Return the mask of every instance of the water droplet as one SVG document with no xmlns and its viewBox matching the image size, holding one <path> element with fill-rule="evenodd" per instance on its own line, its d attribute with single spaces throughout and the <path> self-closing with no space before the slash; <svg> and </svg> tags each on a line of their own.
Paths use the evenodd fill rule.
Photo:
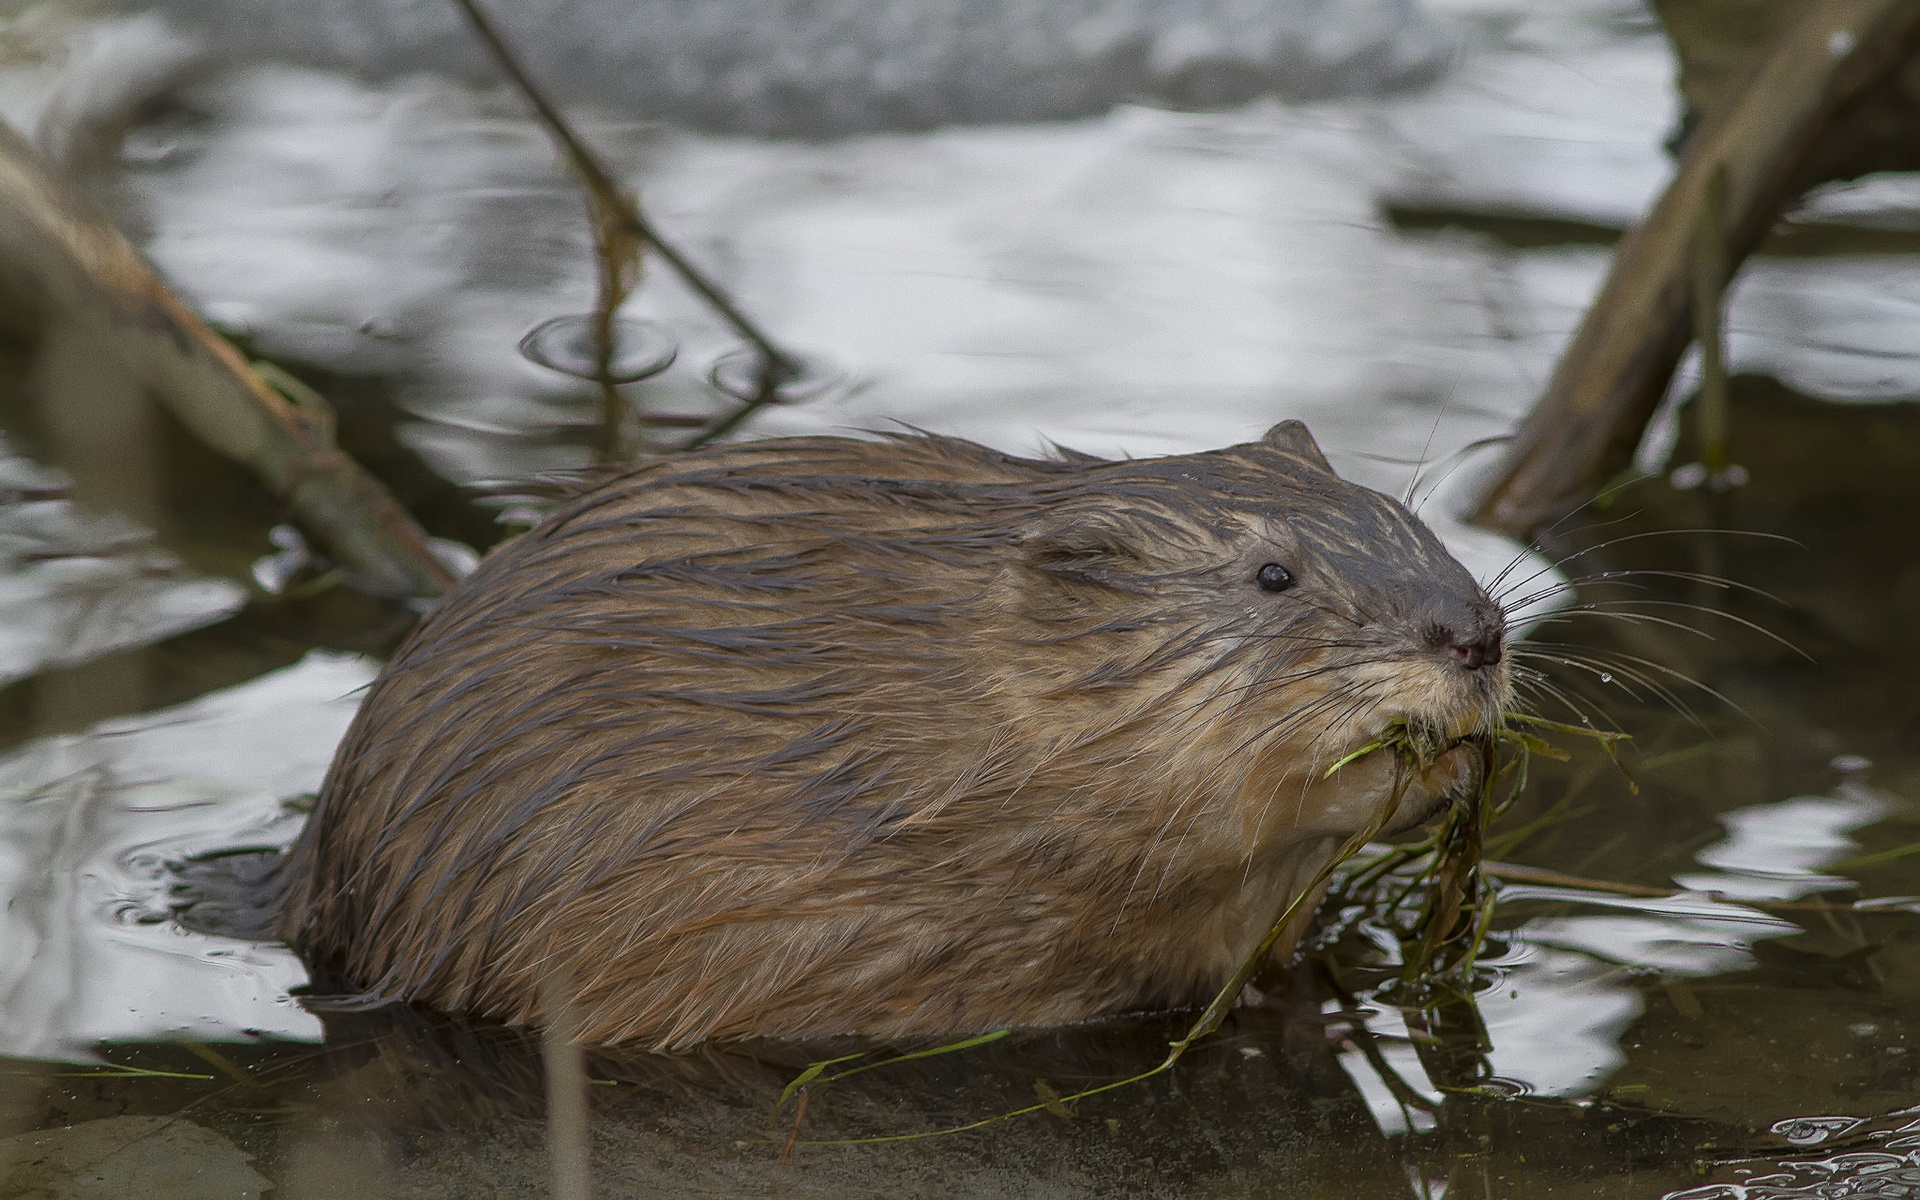
<svg viewBox="0 0 1920 1200">
<path fill-rule="evenodd" d="M 299 531 L 291 525 L 282 524 L 271 528 L 268 539 L 276 548 L 276 552 L 256 559 L 251 565 L 251 574 L 258 586 L 267 593 L 277 595 L 284 592 L 294 577 L 302 570 L 316 565 L 312 554 Z"/>
<path fill-rule="evenodd" d="M 1674 470 L 1669 477 L 1670 486 L 1678 490 L 1690 490 L 1699 487 L 1708 480 L 1708 470 L 1704 463 L 1695 462 L 1686 464 Z"/>
<path fill-rule="evenodd" d="M 594 315 L 579 314 L 553 318 L 533 328 L 517 344 L 522 355 L 536 364 L 581 379 L 598 380 Z M 611 325 L 612 347 L 607 375 L 613 383 L 627 383 L 644 379 L 667 369 L 677 357 L 678 343 L 664 327 L 652 322 L 615 318 Z"/>
<path fill-rule="evenodd" d="M 1841 754 L 1830 760 L 1829 768 L 1844 773 L 1851 773 L 1866 770 L 1872 767 L 1872 761 L 1867 757 L 1855 754 Z"/>
<path fill-rule="evenodd" d="M 800 369 L 777 383 L 774 389 L 773 403 L 794 404 L 819 400 L 848 386 L 847 374 L 816 358 L 791 356 L 795 358 Z M 759 396 L 762 358 L 758 351 L 750 347 L 742 347 L 724 355 L 715 361 L 709 373 L 709 381 L 718 391 L 743 402 L 754 400 Z"/>
<path fill-rule="evenodd" d="M 1602 683 L 1609 683 L 1613 682 L 1613 677 L 1610 672 L 1602 672 L 1599 677 Z"/>
</svg>

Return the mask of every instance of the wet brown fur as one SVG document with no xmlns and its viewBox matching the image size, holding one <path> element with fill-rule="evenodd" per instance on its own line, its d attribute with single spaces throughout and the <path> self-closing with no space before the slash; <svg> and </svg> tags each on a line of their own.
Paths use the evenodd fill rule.
<svg viewBox="0 0 1920 1200">
<path fill-rule="evenodd" d="M 1501 613 L 1423 525 L 1394 500 L 1335 477 L 1302 426 L 1288 422 L 1259 442 L 1210 453 L 1134 461 L 1019 459 L 952 438 L 788 439 L 717 448 L 637 466 L 588 486 L 542 526 L 498 548 L 421 626 L 370 690 L 288 865 L 280 931 L 313 962 L 360 982 L 367 1002 L 393 999 L 538 1025 L 541 980 L 568 980 L 587 1040 L 680 1048 L 713 1038 L 937 1035 L 1191 1004 L 1209 999 L 1339 842 L 1376 812 L 1391 784 L 1391 756 L 1375 753 L 1322 780 L 1327 767 L 1401 718 L 1456 736 L 1487 725 L 1507 698 L 1504 662 L 1467 669 L 1448 648 L 1470 637 L 1499 646 Z M 1416 782 L 1404 816 L 1415 820 L 1467 782 L 1461 753 Z M 1254 582 L 1264 563 L 1283 563 L 1298 582 L 1274 594 Z"/>
</svg>

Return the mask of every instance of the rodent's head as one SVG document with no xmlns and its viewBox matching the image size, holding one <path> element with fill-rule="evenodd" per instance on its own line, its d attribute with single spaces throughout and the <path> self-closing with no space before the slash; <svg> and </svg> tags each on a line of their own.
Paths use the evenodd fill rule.
<svg viewBox="0 0 1920 1200">
<path fill-rule="evenodd" d="M 1065 654 L 1054 669 L 1023 655 L 1022 673 L 1047 677 L 1033 698 L 1049 706 L 1098 697 L 1103 685 L 1125 678 L 1164 708 L 1169 739 L 1194 738 L 1181 752 L 1200 760 L 1230 751 L 1253 764 L 1240 778 L 1248 801 L 1291 788 L 1301 793 L 1289 828 L 1309 832 L 1357 827 L 1382 796 L 1390 755 L 1351 769 L 1345 795 L 1306 796 L 1328 768 L 1401 721 L 1429 745 L 1445 748 L 1494 724 L 1510 696 L 1504 612 L 1418 518 L 1393 498 L 1338 478 L 1303 425 L 1292 420 L 1272 428 L 1261 442 L 1206 454 L 1103 465 L 1050 499 L 1020 543 L 1021 567 L 1008 575 L 1032 641 L 1053 647 L 1105 645 L 1092 671 L 1082 656 Z M 1398 824 L 1420 820 L 1443 798 L 1465 786 L 1473 770 L 1466 754 L 1454 751 L 1414 784 Z"/>
</svg>

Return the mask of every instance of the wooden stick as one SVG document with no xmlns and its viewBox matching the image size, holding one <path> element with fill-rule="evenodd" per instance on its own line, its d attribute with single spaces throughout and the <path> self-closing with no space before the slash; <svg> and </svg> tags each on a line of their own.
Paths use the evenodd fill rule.
<svg viewBox="0 0 1920 1200">
<path fill-rule="evenodd" d="M 1700 377 L 1695 413 L 1709 486 L 1723 489 L 1728 465 L 1730 432 L 1728 384 L 1724 354 L 1724 304 L 1728 278 L 1725 261 L 1726 172 L 1723 166 L 1710 175 L 1698 216 L 1694 244 L 1694 272 L 1692 305 L 1695 343 L 1699 349 Z"/>
<path fill-rule="evenodd" d="M 430 551 L 426 534 L 382 485 L 332 443 L 330 414 L 311 413 L 265 383 L 236 349 L 205 324 L 158 276 L 84 193 L 57 177 L 16 132 L 0 123 L 0 267 L 38 291 L 44 320 L 67 322 L 147 387 L 188 429 L 208 445 L 254 469 L 272 490 L 287 499 L 303 525 L 363 587 L 393 595 L 435 595 L 452 585 L 452 575 Z"/>
<path fill-rule="evenodd" d="M 1692 244 L 1711 178 L 1725 168 L 1725 269 L 1734 270 L 1769 232 L 1796 186 L 1818 140 L 1845 106 L 1913 55 L 1920 38 L 1920 0 L 1824 0 L 1775 44 L 1729 101 L 1689 139 L 1674 178 L 1647 217 L 1622 240 L 1605 283 L 1556 368 L 1545 393 L 1518 428 L 1501 472 L 1476 509 L 1474 521 L 1525 539 L 1586 502 L 1627 466 L 1690 338 Z"/>
<path fill-rule="evenodd" d="M 566 121 L 557 106 L 534 80 L 476 0 L 453 0 L 506 74 L 533 109 L 585 185 L 607 213 L 618 218 L 632 235 L 653 248 L 688 286 L 702 297 L 740 336 L 752 344 L 781 380 L 802 372 L 801 363 L 779 347 L 748 318 L 725 291 L 661 236 L 635 203 L 623 193 L 610 172 Z"/>
<path fill-rule="evenodd" d="M 547 1025 L 541 1037 L 547 1098 L 550 1196 L 555 1200 L 591 1200 L 590 1129 L 591 1111 L 584 1055 L 577 1038 L 577 1011 L 565 973 L 556 969 L 543 974 L 539 986 L 542 1013 Z"/>
</svg>

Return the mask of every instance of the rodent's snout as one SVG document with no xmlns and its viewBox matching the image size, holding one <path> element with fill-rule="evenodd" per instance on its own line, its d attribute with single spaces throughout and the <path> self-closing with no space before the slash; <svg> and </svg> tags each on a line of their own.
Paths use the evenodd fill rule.
<svg viewBox="0 0 1920 1200">
<path fill-rule="evenodd" d="M 1446 644 L 1446 652 L 1454 662 L 1467 670 L 1472 671 L 1501 662 L 1504 654 L 1504 633 L 1498 629 L 1480 629 L 1464 637 L 1456 635 L 1450 636 Z"/>
<path fill-rule="evenodd" d="M 1429 644 L 1442 651 L 1451 662 L 1465 670 L 1472 671 L 1499 664 L 1504 656 L 1505 631 L 1503 622 L 1478 617 L 1455 623 L 1437 622 L 1430 626 L 1427 634 Z"/>
</svg>

